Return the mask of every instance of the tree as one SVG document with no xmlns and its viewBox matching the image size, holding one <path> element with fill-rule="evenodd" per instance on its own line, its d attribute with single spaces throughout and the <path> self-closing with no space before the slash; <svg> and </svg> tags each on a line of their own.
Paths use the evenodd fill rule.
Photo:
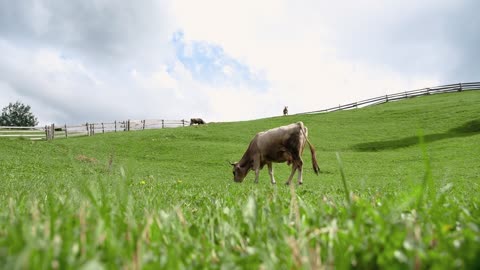
<svg viewBox="0 0 480 270">
<path fill-rule="evenodd" d="M 37 118 L 30 112 L 31 107 L 29 105 L 25 105 L 18 101 L 15 103 L 9 103 L 9 105 L 2 109 L 2 113 L 0 117 L 0 126 L 34 126 L 38 124 Z"/>
</svg>

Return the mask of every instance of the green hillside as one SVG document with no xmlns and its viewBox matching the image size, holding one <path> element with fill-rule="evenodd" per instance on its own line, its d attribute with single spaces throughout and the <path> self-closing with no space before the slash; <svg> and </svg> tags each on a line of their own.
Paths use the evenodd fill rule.
<svg viewBox="0 0 480 270">
<path fill-rule="evenodd" d="M 480 190 L 480 90 L 415 98 L 361 109 L 323 114 L 289 116 L 230 123 L 211 123 L 205 126 L 117 133 L 99 134 L 94 136 L 41 142 L 15 139 L 0 139 L 0 203 L 4 206 L 0 212 L 0 268 L 56 268 L 103 267 L 111 269 L 126 268 L 255 268 L 278 269 L 331 267 L 390 268 L 471 268 L 480 264 L 480 215 L 478 195 Z M 254 173 L 250 173 L 242 184 L 234 183 L 229 162 L 239 160 L 256 132 L 302 120 L 308 128 L 310 140 L 316 148 L 321 173 L 318 177 L 313 172 L 308 151 L 304 153 L 304 185 L 287 187 L 283 184 L 291 170 L 286 164 L 274 164 L 277 186 L 271 186 L 266 168 L 260 173 L 260 184 L 253 184 Z M 340 170 L 344 171 L 349 195 L 345 190 Z M 341 157 L 343 167 L 339 166 L 336 153 Z"/>
</svg>

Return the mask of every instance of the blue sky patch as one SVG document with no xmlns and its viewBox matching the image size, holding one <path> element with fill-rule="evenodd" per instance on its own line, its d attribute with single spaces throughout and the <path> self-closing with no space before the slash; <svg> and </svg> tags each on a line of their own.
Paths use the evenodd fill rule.
<svg viewBox="0 0 480 270">
<path fill-rule="evenodd" d="M 178 31 L 173 35 L 172 42 L 175 48 L 177 59 L 191 72 L 193 79 L 203 82 L 215 85 L 220 85 L 243 86 L 255 91 L 264 91 L 268 88 L 269 84 L 263 73 L 259 72 L 254 72 L 246 65 L 226 54 L 220 46 L 203 41 L 191 41 L 185 42 L 183 31 Z"/>
</svg>

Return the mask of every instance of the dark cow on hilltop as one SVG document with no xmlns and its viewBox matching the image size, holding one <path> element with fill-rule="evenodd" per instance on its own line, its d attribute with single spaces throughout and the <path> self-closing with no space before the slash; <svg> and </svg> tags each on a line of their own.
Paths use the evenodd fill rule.
<svg viewBox="0 0 480 270">
<path fill-rule="evenodd" d="M 288 106 L 285 106 L 283 110 L 283 114 L 284 116 L 288 115 Z"/>
<path fill-rule="evenodd" d="M 204 120 L 200 118 L 191 118 L 190 121 L 190 126 L 194 125 L 195 124 L 199 125 L 206 124 Z"/>
<path fill-rule="evenodd" d="M 258 183 L 259 171 L 267 164 L 272 185 L 276 183 L 273 173 L 272 162 L 280 163 L 287 162 L 287 165 L 292 165 L 292 170 L 286 184 L 289 185 L 297 169 L 298 171 L 298 184 L 303 184 L 302 175 L 303 161 L 301 157 L 306 143 L 308 143 L 311 152 L 313 169 L 317 175 L 320 171 L 316 157 L 315 149 L 308 139 L 308 130 L 302 122 L 292 124 L 276 128 L 256 134 L 240 161 L 235 163 L 230 163 L 233 167 L 234 182 L 242 182 L 250 170 L 255 171 L 255 183 Z"/>
</svg>

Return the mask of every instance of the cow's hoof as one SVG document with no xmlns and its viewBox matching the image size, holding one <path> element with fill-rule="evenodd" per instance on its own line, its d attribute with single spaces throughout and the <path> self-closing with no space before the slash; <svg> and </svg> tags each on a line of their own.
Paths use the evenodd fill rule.
<svg viewBox="0 0 480 270">
<path fill-rule="evenodd" d="M 288 185 L 286 186 L 290 185 L 290 182 L 286 182 L 285 185 Z"/>
<path fill-rule="evenodd" d="M 275 185 L 277 183 L 275 182 L 271 182 L 272 185 Z"/>
<path fill-rule="evenodd" d="M 304 182 L 299 182 L 298 185 L 302 185 L 303 183 Z"/>
</svg>

